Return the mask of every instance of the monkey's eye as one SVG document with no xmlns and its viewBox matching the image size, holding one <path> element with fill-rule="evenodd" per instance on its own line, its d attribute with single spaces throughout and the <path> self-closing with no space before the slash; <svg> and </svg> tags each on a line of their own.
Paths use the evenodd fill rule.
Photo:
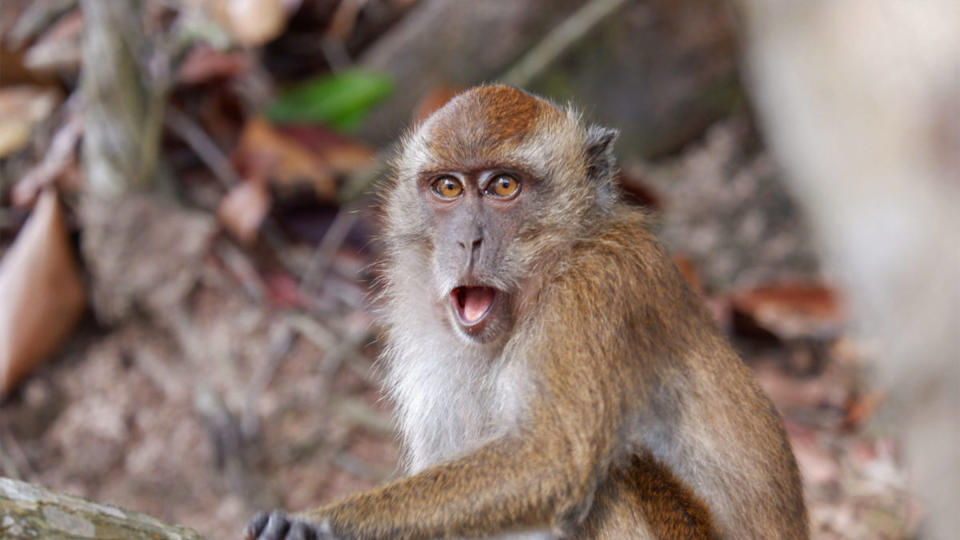
<svg viewBox="0 0 960 540">
<path fill-rule="evenodd" d="M 459 180 L 451 176 L 442 176 L 434 181 L 431 186 L 432 191 L 441 198 L 446 199 L 453 199 L 459 196 L 463 191 L 463 186 Z"/>
<path fill-rule="evenodd" d="M 519 191 L 520 185 L 518 181 L 509 175 L 500 175 L 492 180 L 486 191 L 489 194 L 499 198 L 510 198 L 516 195 Z"/>
</svg>

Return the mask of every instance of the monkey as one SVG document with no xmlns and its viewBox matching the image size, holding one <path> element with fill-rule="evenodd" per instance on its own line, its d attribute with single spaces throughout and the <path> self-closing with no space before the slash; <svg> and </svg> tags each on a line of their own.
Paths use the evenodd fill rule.
<svg viewBox="0 0 960 540">
<path fill-rule="evenodd" d="M 648 213 L 622 203 L 616 183 L 615 130 L 585 123 L 576 110 L 509 86 L 488 83 L 459 94 L 404 136 L 382 195 L 384 258 L 382 294 L 387 393 L 395 403 L 406 477 L 302 514 L 260 513 L 245 528 L 246 539 L 316 538 L 403 539 L 502 537 L 536 539 L 694 538 L 803 539 L 809 536 L 800 475 L 778 413 L 653 234 Z"/>
</svg>

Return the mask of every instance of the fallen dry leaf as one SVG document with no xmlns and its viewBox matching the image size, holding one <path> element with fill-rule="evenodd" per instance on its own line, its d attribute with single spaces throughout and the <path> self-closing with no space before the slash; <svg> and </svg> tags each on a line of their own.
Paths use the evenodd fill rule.
<svg viewBox="0 0 960 540">
<path fill-rule="evenodd" d="M 375 152 L 371 147 L 342 135 L 332 130 L 322 126 L 283 126 L 276 128 L 279 133 L 292 137 L 324 161 L 338 174 L 348 174 L 368 165 L 375 156 Z"/>
<path fill-rule="evenodd" d="M 80 279 L 77 264 L 68 241 L 68 232 L 64 216 L 55 191 L 49 188 L 41 196 L 31 216 L 0 263 L 0 393 L 7 395 L 18 381 L 58 348 L 71 332 L 84 310 L 86 299 L 84 286 Z"/>
<path fill-rule="evenodd" d="M 689 286 L 695 291 L 702 294 L 703 290 L 702 281 L 696 266 L 691 259 L 681 255 L 673 255 L 672 260 Z"/>
<path fill-rule="evenodd" d="M 254 117 L 247 122 L 234 156 L 240 170 L 249 178 L 265 178 L 281 190 L 294 189 L 303 185 L 310 185 L 321 200 L 330 200 L 334 197 L 336 189 L 333 169 L 323 157 L 312 152 L 293 137 L 278 130 L 264 119 Z"/>
<path fill-rule="evenodd" d="M 629 203 L 654 210 L 662 210 L 662 205 L 661 198 L 654 191 L 639 175 L 634 172 L 621 170 L 618 175 L 618 182 L 625 200 Z"/>
<path fill-rule="evenodd" d="M 754 376 L 766 394 L 783 410 L 831 408 L 841 410 L 845 408 L 848 402 L 851 391 L 848 380 L 829 372 L 814 378 L 800 378 L 787 375 L 773 365 L 762 364 L 754 368 Z"/>
<path fill-rule="evenodd" d="M 0 43 L 0 86 L 8 86 L 22 84 L 45 86 L 51 86 L 56 84 L 55 79 L 47 74 L 41 74 L 31 71 L 24 65 L 23 56 L 23 52 L 19 50 L 10 50 L 4 43 Z M 0 29 L 0 35 L 2 35 L 2 29 Z"/>
<path fill-rule="evenodd" d="M 36 124 L 48 117 L 60 101 L 60 93 L 54 89 L 25 85 L 0 88 L 0 159 L 14 152 L 23 148 L 29 143 L 31 131 Z"/>
<path fill-rule="evenodd" d="M 234 186 L 222 200 L 217 211 L 218 218 L 225 228 L 241 242 L 250 243 L 256 238 L 262 223 L 269 211 L 271 204 L 271 197 L 263 181 L 244 181 Z"/>
<path fill-rule="evenodd" d="M 837 293 L 830 287 L 820 284 L 777 284 L 764 286 L 735 293 L 731 297 L 734 324 L 737 330 L 744 333 L 767 333 L 779 339 L 813 338 L 822 339 L 836 337 L 844 320 L 843 306 Z"/>
<path fill-rule="evenodd" d="M 285 29 L 288 13 L 284 0 L 219 0 L 215 2 L 215 16 L 220 20 L 237 43 L 247 46 L 256 46 L 261 45 L 277 37 Z"/>
<path fill-rule="evenodd" d="M 207 44 L 199 44 L 191 50 L 181 65 L 177 75 L 177 81 L 184 84 L 199 84 L 221 79 L 228 79 L 236 77 L 249 71 L 253 66 L 254 62 L 250 54 L 244 51 L 223 51 L 215 49 Z"/>
<path fill-rule="evenodd" d="M 884 391 L 874 390 L 862 395 L 852 395 L 849 401 L 846 414 L 843 422 L 845 428 L 854 429 L 871 419 L 876 411 L 883 403 L 886 396 Z"/>
</svg>

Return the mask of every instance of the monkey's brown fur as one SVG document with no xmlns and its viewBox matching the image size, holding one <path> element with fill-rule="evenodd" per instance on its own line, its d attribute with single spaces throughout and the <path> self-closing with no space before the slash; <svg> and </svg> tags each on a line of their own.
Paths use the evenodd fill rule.
<svg viewBox="0 0 960 540">
<path fill-rule="evenodd" d="M 633 456 L 627 464 L 611 468 L 608 480 L 598 489 L 595 507 L 583 524 L 579 537 L 600 540 L 604 539 L 613 540 L 637 537 L 636 523 L 645 523 L 650 536 L 659 539 L 709 540 L 717 537 L 709 512 L 702 501 L 688 488 L 671 475 L 669 471 L 650 456 Z"/>
<path fill-rule="evenodd" d="M 423 538 L 478 537 L 526 531 L 572 538 L 808 538 L 799 474 L 777 413 L 650 232 L 643 214 L 620 203 L 613 185 L 612 131 L 585 127 L 574 112 L 507 86 L 483 86 L 458 96 L 407 137 L 385 198 L 387 256 L 385 286 L 388 389 L 395 400 L 410 476 L 303 515 L 345 538 Z M 464 281 L 494 287 L 509 309 L 495 314 L 495 327 L 479 341 L 465 338 L 448 316 L 447 291 Z M 519 196 L 506 202 L 473 190 L 503 170 L 523 186 Z M 456 201 L 438 201 L 428 190 L 437 176 L 456 178 L 466 189 Z M 465 255 L 466 244 L 478 249 Z"/>
</svg>

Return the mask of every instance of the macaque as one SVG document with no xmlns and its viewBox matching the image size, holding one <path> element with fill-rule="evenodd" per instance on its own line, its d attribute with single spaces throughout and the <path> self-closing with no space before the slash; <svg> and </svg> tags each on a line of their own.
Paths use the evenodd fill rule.
<svg viewBox="0 0 960 540">
<path fill-rule="evenodd" d="M 608 539 L 657 538 L 808 539 L 808 527 L 799 473 L 778 414 L 650 231 L 646 214 L 621 202 L 615 181 L 614 130 L 585 125 L 576 111 L 508 86 L 484 85 L 459 94 L 405 137 L 384 195 L 385 255 L 383 292 L 387 391 L 394 401 L 404 448 L 406 477 L 303 514 L 260 514 L 247 525 L 246 538 L 275 540 L 287 538 L 414 539 L 478 537 Z"/>
</svg>

